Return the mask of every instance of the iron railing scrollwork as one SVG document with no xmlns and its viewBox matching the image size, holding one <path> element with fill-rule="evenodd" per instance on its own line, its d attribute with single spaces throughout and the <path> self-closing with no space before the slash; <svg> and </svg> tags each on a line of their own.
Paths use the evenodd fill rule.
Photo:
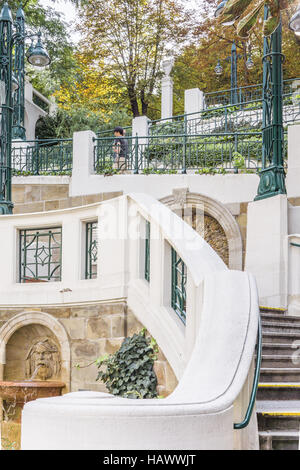
<svg viewBox="0 0 300 470">
<path fill-rule="evenodd" d="M 97 272 L 98 250 L 98 222 L 96 221 L 86 223 L 86 248 L 85 261 L 86 259 L 85 268 L 85 279 L 93 279 L 97 277 Z"/>
<path fill-rule="evenodd" d="M 171 251 L 171 305 L 174 310 L 184 324 L 186 323 L 186 291 L 187 273 L 187 269 L 185 264 L 174 249 L 172 246 Z"/>
<path fill-rule="evenodd" d="M 48 282 L 61 281 L 62 255 L 62 227 L 52 227 L 50 228 L 43 228 L 20 230 L 19 239 L 19 283 L 44 282 Z"/>
</svg>

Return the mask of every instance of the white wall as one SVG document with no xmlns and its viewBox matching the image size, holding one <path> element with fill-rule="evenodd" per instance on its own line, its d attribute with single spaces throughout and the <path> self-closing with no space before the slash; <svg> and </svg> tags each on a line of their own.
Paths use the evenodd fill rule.
<svg viewBox="0 0 300 470">
<path fill-rule="evenodd" d="M 38 400 L 25 405 L 22 418 L 22 449 L 225 449 L 257 447 L 257 426 L 249 427 L 247 435 L 233 431 L 233 423 L 243 419 L 248 404 L 249 386 L 252 380 L 252 363 L 257 333 L 258 301 L 255 282 L 252 276 L 238 271 L 230 271 L 214 251 L 194 230 L 168 208 L 147 194 L 132 194 L 99 204 L 49 213 L 18 216 L 5 216 L 0 219 L 0 255 L 9 269 L 0 276 L 0 298 L 9 305 L 9 297 L 17 304 L 23 302 L 30 304 L 60 304 L 104 298 L 127 298 L 129 307 L 155 338 L 180 381 L 175 391 L 166 400 L 126 400 L 99 394 L 68 394 L 60 398 Z M 14 276 L 16 265 L 16 230 L 20 228 L 45 226 L 63 224 L 63 278 L 61 283 L 54 283 L 18 285 Z M 80 280 L 82 257 L 82 222 L 99 217 L 99 279 L 86 281 Z M 170 296 L 171 269 L 169 253 L 172 245 L 187 267 L 186 300 L 186 327 L 179 319 L 171 307 Z M 146 219 L 151 222 L 150 261 L 150 284 L 144 279 L 142 273 L 142 227 Z M 62 287 L 72 290 L 64 295 L 58 292 Z"/>
</svg>

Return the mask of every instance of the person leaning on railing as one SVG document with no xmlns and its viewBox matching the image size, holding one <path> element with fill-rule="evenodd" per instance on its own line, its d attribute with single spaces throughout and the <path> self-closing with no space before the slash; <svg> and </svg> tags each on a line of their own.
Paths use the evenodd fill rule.
<svg viewBox="0 0 300 470">
<path fill-rule="evenodd" d="M 115 127 L 114 132 L 115 140 L 113 145 L 114 159 L 113 169 L 125 170 L 127 165 L 126 166 L 128 155 L 128 142 L 126 138 L 125 137 L 125 132 L 123 128 L 121 127 Z"/>
</svg>

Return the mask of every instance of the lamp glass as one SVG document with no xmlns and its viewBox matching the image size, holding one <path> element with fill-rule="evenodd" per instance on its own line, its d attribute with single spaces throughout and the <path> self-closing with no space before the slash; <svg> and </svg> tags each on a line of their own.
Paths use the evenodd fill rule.
<svg viewBox="0 0 300 470">
<path fill-rule="evenodd" d="M 28 62 L 32 65 L 39 67 L 43 67 L 49 65 L 51 61 L 49 56 L 46 50 L 45 50 L 41 41 L 40 34 L 36 45 L 37 46 L 33 47 L 31 46 L 28 51 L 27 58 Z"/>
<path fill-rule="evenodd" d="M 216 67 L 215 66 L 215 71 L 216 75 L 222 75 L 223 71 L 223 67 L 221 65 L 219 60 L 218 63 Z"/>
</svg>

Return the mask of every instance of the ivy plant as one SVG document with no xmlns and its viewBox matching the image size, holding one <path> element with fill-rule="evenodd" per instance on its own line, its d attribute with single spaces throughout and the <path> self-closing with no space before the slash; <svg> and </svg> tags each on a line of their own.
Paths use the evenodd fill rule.
<svg viewBox="0 0 300 470">
<path fill-rule="evenodd" d="M 95 361 L 98 368 L 98 374 L 96 380 L 100 380 L 104 382 L 109 392 L 117 396 L 136 399 L 153 398 L 158 398 L 157 391 L 157 378 L 153 368 L 154 362 L 157 358 L 158 348 L 156 341 L 152 338 L 146 336 L 146 330 L 142 329 L 138 334 L 125 338 L 119 350 L 112 354 L 106 355 L 100 358 Z"/>
</svg>

